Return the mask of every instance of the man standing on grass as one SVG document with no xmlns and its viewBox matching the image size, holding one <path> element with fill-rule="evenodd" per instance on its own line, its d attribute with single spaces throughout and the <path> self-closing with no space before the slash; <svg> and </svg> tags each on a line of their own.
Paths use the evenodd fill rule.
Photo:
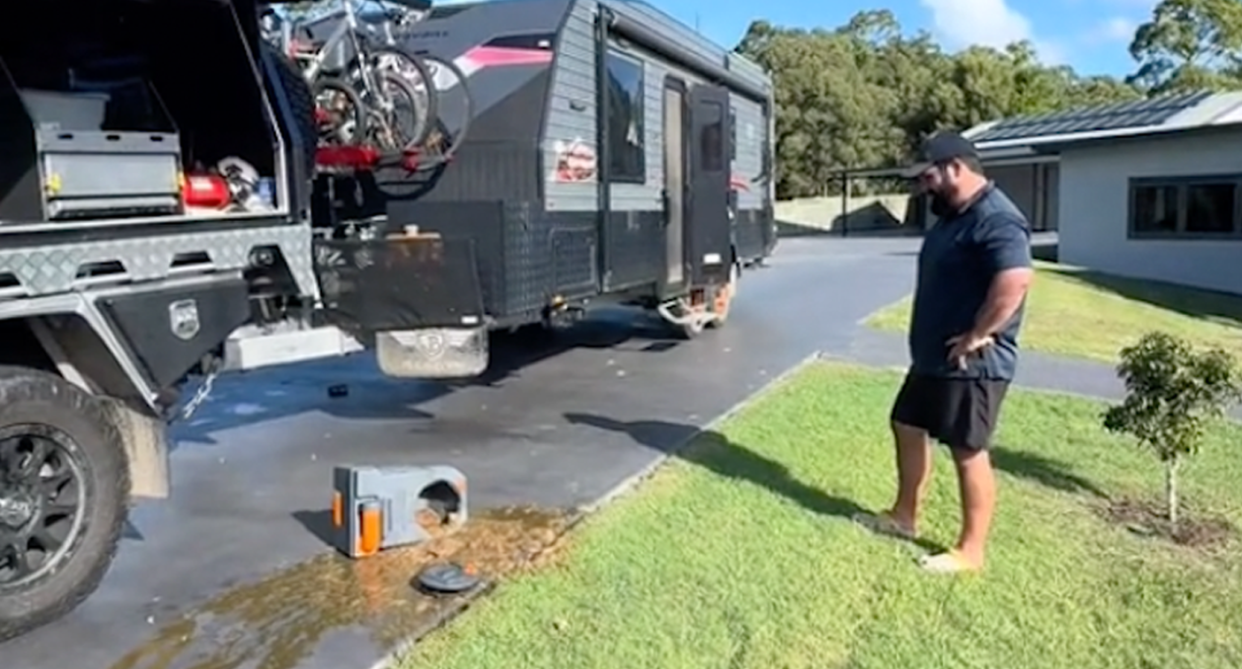
<svg viewBox="0 0 1242 669">
<path fill-rule="evenodd" d="M 984 562 L 986 541 L 995 502 L 995 482 L 988 450 L 1005 394 L 1015 372 L 1025 297 L 1032 278 L 1029 226 L 1022 212 L 984 174 L 977 152 L 969 141 L 954 133 L 942 132 L 925 141 L 921 162 L 907 173 L 929 197 L 937 222 L 926 232 L 918 261 L 918 274 L 909 333 L 911 365 L 891 412 L 898 473 L 898 489 L 895 504 L 884 513 L 859 515 L 858 520 L 877 532 L 916 539 L 920 505 L 931 473 L 931 439 L 946 445 L 951 452 L 959 480 L 963 522 L 958 541 L 949 551 L 920 558 L 921 567 L 934 572 L 950 573 L 980 569 Z"/>
</svg>

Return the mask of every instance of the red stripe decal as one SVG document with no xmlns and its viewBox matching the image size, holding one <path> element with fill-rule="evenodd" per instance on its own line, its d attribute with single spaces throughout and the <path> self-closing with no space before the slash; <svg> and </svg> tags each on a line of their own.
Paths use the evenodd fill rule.
<svg viewBox="0 0 1242 669">
<path fill-rule="evenodd" d="M 462 56 L 480 67 L 511 66 L 523 65 L 546 64 L 552 62 L 553 54 L 550 50 L 501 47 L 478 46 L 471 49 Z"/>
</svg>

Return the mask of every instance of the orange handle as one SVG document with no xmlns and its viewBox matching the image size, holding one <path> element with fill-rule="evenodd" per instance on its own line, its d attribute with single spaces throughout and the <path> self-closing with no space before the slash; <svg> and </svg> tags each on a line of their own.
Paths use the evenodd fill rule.
<svg viewBox="0 0 1242 669">
<path fill-rule="evenodd" d="M 362 505 L 360 520 L 359 545 L 359 552 L 363 557 L 377 554 L 382 544 L 382 513 L 379 503 L 369 502 Z"/>
</svg>

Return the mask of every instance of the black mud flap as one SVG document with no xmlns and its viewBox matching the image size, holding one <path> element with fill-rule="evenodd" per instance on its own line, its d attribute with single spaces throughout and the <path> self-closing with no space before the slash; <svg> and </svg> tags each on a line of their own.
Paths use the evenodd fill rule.
<svg viewBox="0 0 1242 669">
<path fill-rule="evenodd" d="M 315 244 L 315 268 L 324 303 L 322 314 L 329 323 L 373 343 L 382 372 L 390 376 L 405 378 L 462 378 L 478 375 L 486 369 L 489 355 L 488 332 L 473 242 L 468 239 L 444 239 L 432 234 L 365 240 L 317 240 Z"/>
</svg>

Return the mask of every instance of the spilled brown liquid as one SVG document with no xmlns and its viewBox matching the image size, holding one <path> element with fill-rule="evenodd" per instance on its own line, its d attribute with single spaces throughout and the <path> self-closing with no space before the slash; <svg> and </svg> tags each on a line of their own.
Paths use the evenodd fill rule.
<svg viewBox="0 0 1242 669">
<path fill-rule="evenodd" d="M 420 593 L 412 582 L 424 566 L 446 560 L 474 568 L 483 579 L 490 582 L 533 566 L 547 556 L 571 521 L 567 513 L 527 508 L 507 508 L 475 514 L 460 528 L 413 547 L 390 549 L 370 558 L 352 560 L 334 553 L 322 555 L 254 583 L 237 586 L 163 626 L 153 638 L 129 652 L 109 669 L 293 669 L 310 657 L 327 635 L 338 630 L 366 629 L 379 654 L 389 652 L 414 635 L 432 628 L 449 612 L 462 604 L 467 595 L 437 597 Z"/>
</svg>

